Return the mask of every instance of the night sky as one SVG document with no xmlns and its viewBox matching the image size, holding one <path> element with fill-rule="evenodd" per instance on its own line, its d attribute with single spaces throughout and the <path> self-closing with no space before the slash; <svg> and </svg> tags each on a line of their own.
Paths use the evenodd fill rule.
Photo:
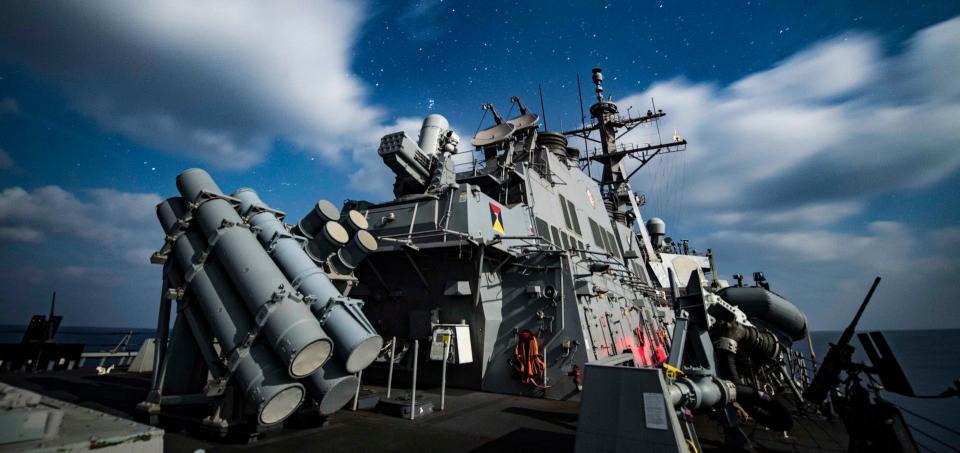
<svg viewBox="0 0 960 453">
<path fill-rule="evenodd" d="M 956 2 L 494 2 L 153 2 L 0 2 L 0 286 L 0 324 L 21 324 L 45 308 L 54 289 L 67 325 L 142 327 L 155 323 L 161 269 L 147 261 L 163 240 L 153 209 L 161 199 L 177 194 L 173 178 L 184 169 L 199 166 L 209 170 L 225 190 L 250 185 L 270 204 L 298 219 L 318 198 L 388 200 L 393 177 L 375 154 L 380 135 L 402 129 L 415 135 L 423 115 L 440 112 L 465 139 L 481 126 L 481 103 L 492 102 L 506 115 L 512 94 L 539 112 L 538 86 L 542 86 L 548 128 L 576 128 L 580 120 L 576 76 L 583 77 L 585 102 L 592 103 L 590 69 L 604 68 L 606 93 L 634 114 L 650 108 L 651 97 L 666 113 L 660 133 L 667 137 L 677 131 L 691 142 L 687 151 L 658 158 L 633 179 L 634 187 L 648 198 L 643 215 L 664 217 L 670 237 L 690 239 L 697 250 L 714 249 L 722 276 L 764 270 L 773 287 L 805 309 L 815 330 L 843 328 L 875 274 L 885 277 L 862 326 L 876 328 L 960 327 L 960 259 L 960 3 Z M 656 142 L 656 129 L 647 128 L 628 135 L 626 142 Z"/>
</svg>

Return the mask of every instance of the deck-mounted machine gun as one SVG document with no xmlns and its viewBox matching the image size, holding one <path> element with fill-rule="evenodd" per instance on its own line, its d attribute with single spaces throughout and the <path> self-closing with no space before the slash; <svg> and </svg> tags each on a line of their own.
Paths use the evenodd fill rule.
<svg viewBox="0 0 960 453">
<path fill-rule="evenodd" d="M 879 394 L 880 386 L 872 384 L 873 394 L 862 384 L 861 374 L 865 374 L 871 383 L 875 383 L 874 376 L 878 377 L 886 390 L 907 396 L 916 396 L 881 332 L 861 333 L 857 336 L 874 366 L 853 362 L 854 347 L 850 345 L 857 325 L 867 305 L 871 299 L 881 279 L 877 276 L 857 312 L 836 343 L 832 344 L 812 382 L 803 395 L 806 400 L 815 404 L 822 404 L 829 393 L 833 407 L 841 417 L 850 435 L 850 452 L 875 450 L 913 452 L 917 451 L 917 446 L 899 409 L 891 403 L 883 399 Z M 846 385 L 842 393 L 838 388 L 840 384 Z M 845 373 L 845 379 L 841 379 L 841 371 Z"/>
</svg>

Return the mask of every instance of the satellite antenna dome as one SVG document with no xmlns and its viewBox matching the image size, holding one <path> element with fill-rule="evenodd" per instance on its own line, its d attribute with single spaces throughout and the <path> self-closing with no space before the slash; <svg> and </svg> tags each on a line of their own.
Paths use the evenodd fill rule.
<svg viewBox="0 0 960 453">
<path fill-rule="evenodd" d="M 657 217 L 651 217 L 646 223 L 646 227 L 648 231 L 651 235 L 664 235 L 666 227 L 665 222 L 661 219 Z"/>
<path fill-rule="evenodd" d="M 646 228 L 651 238 L 654 247 L 658 248 L 662 247 L 664 243 L 669 244 L 670 242 L 664 238 L 666 226 L 664 221 L 657 217 L 651 217 L 646 223 Z"/>
</svg>

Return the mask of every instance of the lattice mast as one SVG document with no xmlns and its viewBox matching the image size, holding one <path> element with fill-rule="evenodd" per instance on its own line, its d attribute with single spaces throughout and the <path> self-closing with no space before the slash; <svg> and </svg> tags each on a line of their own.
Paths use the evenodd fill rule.
<svg viewBox="0 0 960 453">
<path fill-rule="evenodd" d="M 590 107 L 592 122 L 578 129 L 564 132 L 565 135 L 577 136 L 589 141 L 600 144 L 600 152 L 590 152 L 585 149 L 585 155 L 580 160 L 582 165 L 588 167 L 594 162 L 599 162 L 603 167 L 601 179 L 597 180 L 605 200 L 609 200 L 615 208 L 616 213 L 624 214 L 628 205 L 632 205 L 634 212 L 638 213 L 637 201 L 628 180 L 641 168 L 659 154 L 684 151 L 687 141 L 675 135 L 672 142 L 634 146 L 618 146 L 617 141 L 624 135 L 640 125 L 658 121 L 662 117 L 666 115 L 662 110 L 648 110 L 644 115 L 637 117 L 624 117 L 620 115 L 618 106 L 609 98 L 604 98 L 603 77 L 601 68 L 593 68 L 592 75 L 597 102 Z M 639 160 L 639 165 L 627 174 L 622 162 L 629 156 Z M 599 133 L 599 139 L 589 136 L 595 131 Z"/>
</svg>

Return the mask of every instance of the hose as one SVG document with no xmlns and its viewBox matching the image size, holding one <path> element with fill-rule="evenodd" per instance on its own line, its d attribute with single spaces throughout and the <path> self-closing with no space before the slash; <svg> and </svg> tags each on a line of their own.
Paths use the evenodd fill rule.
<svg viewBox="0 0 960 453">
<path fill-rule="evenodd" d="M 716 349 L 718 374 L 722 378 L 733 382 L 736 387 L 736 397 L 748 414 L 760 424 L 776 431 L 788 431 L 793 425 L 792 416 L 784 405 L 772 399 L 770 395 L 751 386 L 741 384 L 736 362 L 737 354 L 746 354 L 768 360 L 773 359 L 778 351 L 778 343 L 772 334 L 765 332 L 760 332 L 755 328 L 729 323 L 724 323 L 721 336 L 717 343 L 734 342 L 736 353 L 729 349 Z"/>
</svg>

